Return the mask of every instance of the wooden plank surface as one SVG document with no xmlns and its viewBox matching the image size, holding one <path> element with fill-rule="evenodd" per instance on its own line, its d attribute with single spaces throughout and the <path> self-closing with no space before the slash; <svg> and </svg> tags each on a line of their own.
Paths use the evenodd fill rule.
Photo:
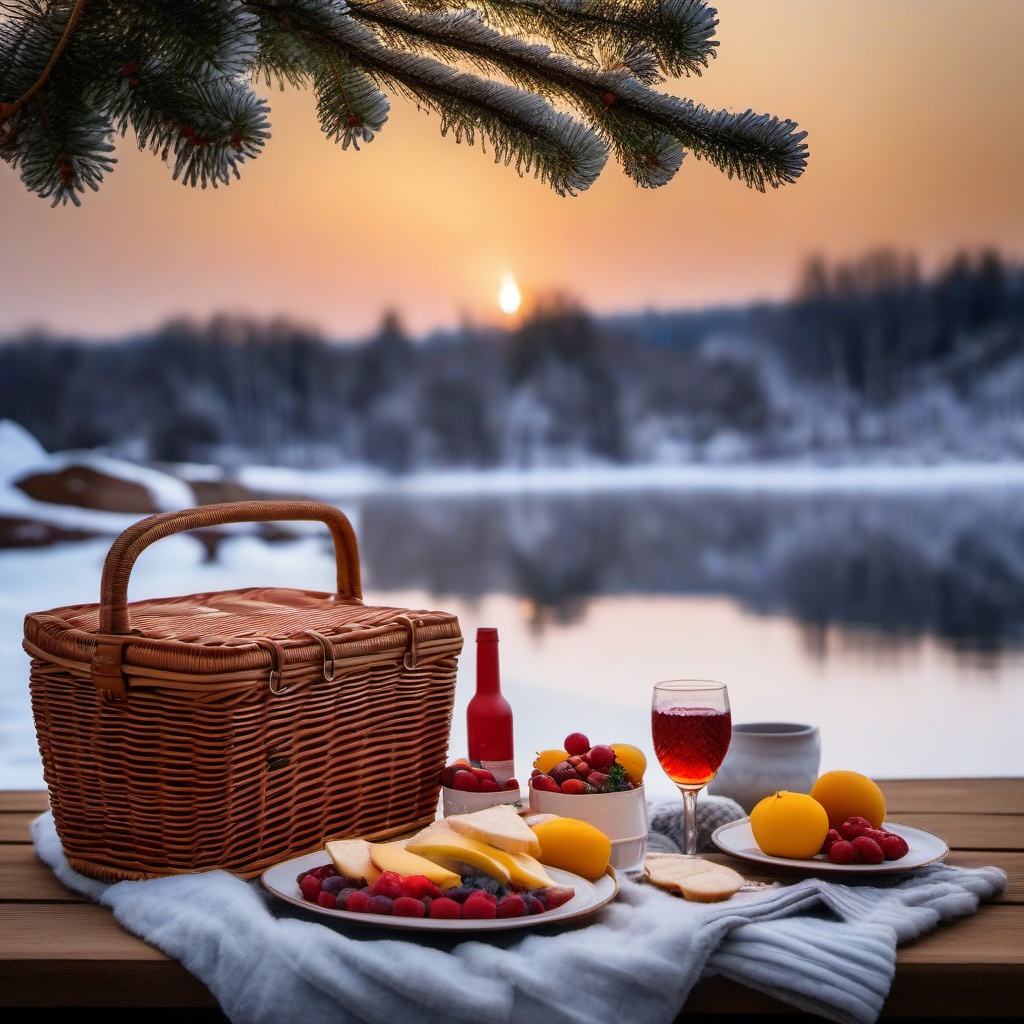
<svg viewBox="0 0 1024 1024">
<path fill-rule="evenodd" d="M 1011 814 L 1024 815 L 1024 778 L 984 779 L 981 786 L 978 779 L 903 780 L 879 781 L 886 799 L 888 811 L 897 820 L 903 820 L 896 816 L 903 812 L 926 813 Z"/>
<path fill-rule="evenodd" d="M 920 780 L 883 782 L 892 820 L 928 829 L 945 838 L 952 848 L 948 862 L 969 867 L 995 865 L 1008 872 L 1009 882 L 1006 894 L 970 917 L 947 924 L 899 950 L 896 978 L 882 1017 L 1024 1017 L 1024 789 L 1024 779 L 1001 780 Z M 68 892 L 36 858 L 28 837 L 28 824 L 47 806 L 45 793 L 0 793 L 0 1007 L 135 1007 L 140 1008 L 185 1007 L 192 1013 L 216 1012 L 211 994 L 177 962 L 123 930 L 108 911 Z M 695 1014 L 711 1018 L 725 1014 L 799 1017 L 794 1008 L 719 977 L 695 988 L 680 1022 Z M 741 867 L 752 878 L 749 864 Z"/>
</svg>

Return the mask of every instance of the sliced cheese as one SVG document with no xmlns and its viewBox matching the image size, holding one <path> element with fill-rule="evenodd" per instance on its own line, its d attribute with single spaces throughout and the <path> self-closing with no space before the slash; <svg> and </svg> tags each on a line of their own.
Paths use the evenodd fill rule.
<svg viewBox="0 0 1024 1024">
<path fill-rule="evenodd" d="M 511 882 L 511 873 L 507 853 L 480 841 L 461 835 L 445 825 L 443 820 L 434 823 L 406 842 L 406 849 L 428 859 L 440 858 L 466 864 L 480 870 L 504 884 Z"/>
<path fill-rule="evenodd" d="M 540 854 L 540 841 L 512 804 L 498 804 L 478 811 L 448 816 L 445 820 L 450 828 L 462 835 L 479 840 L 497 848 L 513 854 L 528 854 L 535 857 Z"/>
<path fill-rule="evenodd" d="M 406 849 L 433 860 L 443 867 L 453 869 L 460 863 L 469 865 L 483 871 L 503 884 L 525 889 L 551 887 L 557 884 L 550 876 L 542 863 L 529 854 L 509 852 L 459 833 L 449 826 L 450 818 L 446 818 L 429 826 L 419 834 L 406 842 Z"/>
<path fill-rule="evenodd" d="M 542 863 L 535 858 L 528 854 L 508 854 L 513 864 L 509 866 L 512 883 L 523 888 L 540 888 L 553 887 L 558 884 L 550 876 Z"/>
<path fill-rule="evenodd" d="M 364 839 L 357 838 L 351 839 L 326 841 L 325 848 L 336 869 L 342 876 L 360 884 L 360 886 L 370 884 L 378 878 L 381 872 L 373 863 L 370 856 L 370 843 Z"/>
<path fill-rule="evenodd" d="M 443 890 L 459 885 L 462 880 L 459 874 L 425 857 L 406 849 L 406 841 L 395 842 L 370 844 L 369 855 L 372 862 L 380 871 L 394 871 L 403 876 L 414 875 L 423 875 Z"/>
</svg>

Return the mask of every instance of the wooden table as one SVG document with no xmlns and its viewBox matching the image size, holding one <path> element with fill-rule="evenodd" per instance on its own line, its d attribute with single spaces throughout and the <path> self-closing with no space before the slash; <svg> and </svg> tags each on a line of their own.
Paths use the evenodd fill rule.
<svg viewBox="0 0 1024 1024">
<path fill-rule="evenodd" d="M 0 1007 L 24 1009 L 2 1011 L 5 1024 L 36 1017 L 38 1007 L 105 1007 L 113 1020 L 137 1019 L 137 1008 L 146 1008 L 147 1023 L 178 1016 L 187 1007 L 189 1021 L 226 1021 L 208 990 L 174 960 L 122 929 L 107 909 L 89 903 L 65 889 L 35 857 L 28 835 L 29 822 L 46 808 L 46 795 L 38 792 L 0 792 Z M 895 980 L 882 1017 L 1024 1017 L 1024 779 L 904 781 L 882 783 L 892 820 L 934 831 L 951 845 L 950 863 L 966 866 L 997 865 L 1010 875 L 1007 893 L 972 916 L 944 926 L 900 950 Z M 725 1014 L 774 1014 L 813 1019 L 784 1004 L 721 978 L 697 986 L 686 1005 L 686 1021 Z"/>
</svg>

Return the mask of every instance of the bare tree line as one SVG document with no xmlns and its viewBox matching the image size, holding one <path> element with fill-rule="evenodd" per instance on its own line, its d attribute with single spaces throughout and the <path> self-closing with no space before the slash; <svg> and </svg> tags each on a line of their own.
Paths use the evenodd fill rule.
<svg viewBox="0 0 1024 1024">
<path fill-rule="evenodd" d="M 0 340 L 0 416 L 24 425 L 50 450 L 99 448 L 128 457 L 159 462 L 270 463 L 307 467 L 359 462 L 402 474 L 415 468 L 563 465 L 780 457 L 865 443 L 864 422 L 883 423 L 887 441 L 914 444 L 916 431 L 935 430 L 934 412 L 921 413 L 922 397 L 940 394 L 977 417 L 1019 420 L 1024 394 L 1024 271 L 994 253 L 960 254 L 927 279 L 912 257 L 882 250 L 845 265 L 810 260 L 792 302 L 740 310 L 726 332 L 719 321 L 699 312 L 677 317 L 678 335 L 654 338 L 645 332 L 642 317 L 600 320 L 570 301 L 548 301 L 514 332 L 466 330 L 413 341 L 392 312 L 373 337 L 362 343 L 336 343 L 293 324 L 220 317 L 203 324 L 181 318 L 146 336 L 96 345 L 32 333 Z"/>
</svg>

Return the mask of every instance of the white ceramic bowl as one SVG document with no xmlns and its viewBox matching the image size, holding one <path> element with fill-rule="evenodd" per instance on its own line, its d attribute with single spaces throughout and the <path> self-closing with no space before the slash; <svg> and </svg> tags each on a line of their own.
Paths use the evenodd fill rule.
<svg viewBox="0 0 1024 1024">
<path fill-rule="evenodd" d="M 461 814 L 474 812 L 498 804 L 518 804 L 522 807 L 523 795 L 519 790 L 514 790 L 494 792 L 474 792 L 457 790 L 449 787 L 442 787 L 442 814 L 446 817 L 453 814 Z"/>
<path fill-rule="evenodd" d="M 642 785 L 635 789 L 611 793 L 568 794 L 529 789 L 529 806 L 531 811 L 538 813 L 550 813 L 587 822 L 606 834 L 612 842 L 611 866 L 623 872 L 639 870 L 646 857 L 649 827 L 645 789 Z"/>
</svg>

